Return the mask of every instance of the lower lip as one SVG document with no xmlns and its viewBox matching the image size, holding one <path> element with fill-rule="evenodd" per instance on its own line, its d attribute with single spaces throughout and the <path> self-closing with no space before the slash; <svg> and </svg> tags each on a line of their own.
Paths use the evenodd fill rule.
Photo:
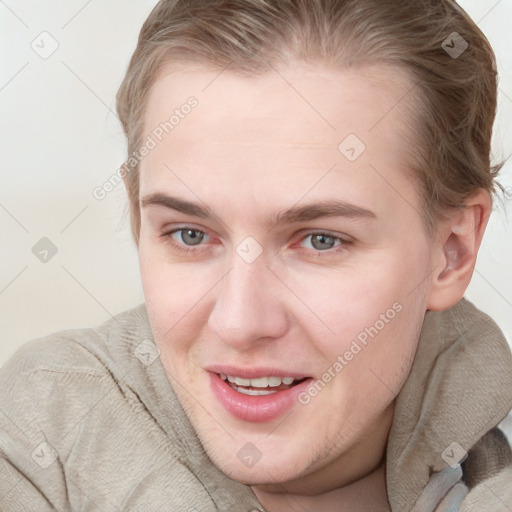
<svg viewBox="0 0 512 512">
<path fill-rule="evenodd" d="M 250 422 L 267 422 L 279 418 L 288 412 L 298 400 L 298 396 L 307 388 L 310 383 L 311 379 L 308 379 L 286 390 L 280 391 L 266 395 L 254 396 L 248 395 L 235 391 L 227 382 L 220 378 L 219 374 L 210 373 L 211 386 L 213 391 L 217 398 L 227 411 L 239 419 Z"/>
</svg>

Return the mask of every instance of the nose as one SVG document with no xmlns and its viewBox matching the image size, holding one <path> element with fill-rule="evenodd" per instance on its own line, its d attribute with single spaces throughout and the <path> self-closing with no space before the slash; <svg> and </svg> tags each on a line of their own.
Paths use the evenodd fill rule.
<svg viewBox="0 0 512 512">
<path fill-rule="evenodd" d="M 277 278 L 266 265 L 262 257 L 249 265 L 235 254 L 232 267 L 217 288 L 217 292 L 214 305 L 209 316 L 208 325 L 212 330 L 223 342 L 239 351 L 245 351 L 254 347 L 256 343 L 260 343 L 281 337 L 285 334 L 288 328 L 288 317 L 285 305 L 279 296 L 282 295 Z"/>
</svg>

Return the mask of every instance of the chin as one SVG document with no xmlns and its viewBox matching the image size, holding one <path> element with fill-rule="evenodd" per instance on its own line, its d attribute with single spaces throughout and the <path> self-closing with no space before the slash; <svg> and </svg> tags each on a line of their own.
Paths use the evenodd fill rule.
<svg viewBox="0 0 512 512">
<path fill-rule="evenodd" d="M 282 452 L 283 443 L 265 442 L 265 436 L 244 437 L 244 439 L 230 438 L 224 431 L 226 438 L 223 442 L 219 442 L 219 436 L 211 436 L 212 430 L 206 430 L 209 435 L 205 436 L 199 432 L 199 436 L 207 454 L 217 468 L 230 478 L 245 485 L 275 485 L 295 480 L 305 475 L 312 468 L 311 461 L 297 455 L 298 447 L 294 448 L 295 456 L 291 456 Z"/>
<path fill-rule="evenodd" d="M 230 461 L 222 457 L 215 457 L 214 454 L 211 458 L 215 465 L 228 477 L 242 484 L 253 486 L 284 484 L 300 477 L 301 475 L 295 470 L 298 466 L 294 461 L 289 461 L 289 467 L 295 468 L 294 471 L 283 471 L 282 465 L 274 461 L 270 464 L 260 461 L 250 468 L 241 467 L 241 464 L 234 464 Z"/>
</svg>

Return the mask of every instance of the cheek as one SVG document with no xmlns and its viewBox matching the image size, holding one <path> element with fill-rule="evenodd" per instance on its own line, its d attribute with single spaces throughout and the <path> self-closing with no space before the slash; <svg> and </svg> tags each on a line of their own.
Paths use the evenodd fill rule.
<svg viewBox="0 0 512 512">
<path fill-rule="evenodd" d="M 417 285 L 425 279 L 428 253 L 419 246 L 408 253 L 399 249 L 375 254 L 364 262 L 360 260 L 350 268 L 315 276 L 290 276 L 293 281 L 290 285 L 314 313 L 294 317 L 302 332 L 307 332 L 326 370 L 337 375 L 341 373 L 350 375 L 350 380 L 361 384 L 360 389 L 365 389 L 369 378 L 378 387 L 378 376 L 382 376 L 384 382 L 396 383 L 401 381 L 408 372 L 415 350 L 425 311 L 425 288 Z"/>
<path fill-rule="evenodd" d="M 396 397 L 402 388 L 410 371 L 414 358 L 425 311 L 421 306 L 419 301 L 399 305 L 401 306 L 393 319 L 389 319 L 392 315 L 386 315 L 382 318 L 388 317 L 388 323 L 380 319 L 367 326 L 359 334 L 364 334 L 365 343 L 361 343 L 357 337 L 354 342 L 344 356 L 352 357 L 352 361 L 347 363 L 342 372 L 342 378 L 337 382 L 338 390 L 342 390 L 344 396 L 348 396 L 347 401 L 347 407 L 357 407 L 365 410 L 368 417 L 373 417 L 390 404 Z M 348 356 L 355 351 L 359 351 L 356 355 Z M 360 347 L 354 350 L 356 346 Z"/>
<path fill-rule="evenodd" d="M 397 271 L 395 265 L 383 256 L 379 263 L 373 262 L 368 265 L 355 266 L 337 271 L 313 275 L 302 274 L 290 277 L 290 288 L 294 290 L 306 307 L 302 316 L 314 321 L 315 325 L 323 324 L 322 331 L 330 331 L 330 336 L 324 339 L 335 343 L 340 339 L 350 339 L 376 323 L 380 331 L 395 321 L 398 316 L 397 309 L 414 299 L 414 294 L 407 295 L 411 290 L 410 282 L 415 282 L 412 270 Z M 300 317 L 295 319 L 300 323 Z"/>
<path fill-rule="evenodd" d="M 147 241 L 142 238 L 139 247 L 139 261 L 141 278 L 146 300 L 151 302 L 151 306 L 160 309 L 164 308 L 176 311 L 187 310 L 205 294 L 209 286 L 208 276 L 211 272 L 204 266 L 199 266 L 188 263 L 181 263 L 171 262 L 167 256 L 164 243 Z"/>
<path fill-rule="evenodd" d="M 141 277 L 144 295 L 154 334 L 159 340 L 171 337 L 175 332 L 192 329 L 200 324 L 196 321 L 200 314 L 209 290 L 213 285 L 207 277 L 211 272 L 189 265 L 172 264 L 168 261 L 160 248 L 152 246 L 141 239 L 139 247 L 139 260 Z"/>
</svg>

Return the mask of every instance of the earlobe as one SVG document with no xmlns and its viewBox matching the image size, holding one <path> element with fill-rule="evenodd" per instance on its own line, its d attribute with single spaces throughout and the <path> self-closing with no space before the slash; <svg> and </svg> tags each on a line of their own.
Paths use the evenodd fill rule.
<svg viewBox="0 0 512 512">
<path fill-rule="evenodd" d="M 432 273 L 429 293 L 427 299 L 427 309 L 434 311 L 438 311 L 450 308 L 462 298 L 472 277 L 478 252 L 491 210 L 491 199 L 487 191 L 482 190 L 468 201 L 465 207 L 457 212 L 439 226 L 437 237 L 438 250 L 433 252 L 437 261 L 433 262 L 435 269 Z"/>
</svg>

